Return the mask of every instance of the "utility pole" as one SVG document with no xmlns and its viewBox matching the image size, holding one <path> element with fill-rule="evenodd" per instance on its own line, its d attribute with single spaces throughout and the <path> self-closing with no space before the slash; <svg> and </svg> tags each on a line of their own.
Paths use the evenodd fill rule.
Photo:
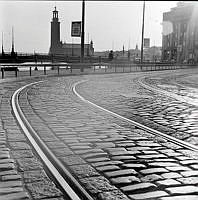
<svg viewBox="0 0 198 200">
<path fill-rule="evenodd" d="M 142 27 L 142 35 L 141 48 L 141 63 L 143 63 L 143 53 L 144 39 L 144 22 L 145 8 L 145 2 L 144 0 L 143 7 L 143 14 Z"/>
<path fill-rule="evenodd" d="M 84 60 L 84 27 L 85 13 L 85 0 L 82 0 L 82 25 L 81 40 L 81 62 L 85 61 Z M 83 67 L 81 67 L 81 71 L 83 71 Z"/>
</svg>

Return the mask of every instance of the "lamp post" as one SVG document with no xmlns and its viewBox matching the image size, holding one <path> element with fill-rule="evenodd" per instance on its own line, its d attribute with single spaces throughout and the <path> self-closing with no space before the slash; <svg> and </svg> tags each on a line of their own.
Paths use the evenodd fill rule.
<svg viewBox="0 0 198 200">
<path fill-rule="evenodd" d="M 84 60 L 84 22 L 85 18 L 84 20 L 85 16 L 85 0 L 82 0 L 82 25 L 81 40 L 81 62 L 85 61 Z M 81 71 L 83 71 L 83 68 L 81 68 Z"/>
<path fill-rule="evenodd" d="M 143 63 L 143 53 L 144 39 L 144 22 L 145 8 L 145 2 L 144 0 L 143 7 L 143 14 L 142 27 L 142 35 L 141 48 L 141 63 Z"/>
</svg>

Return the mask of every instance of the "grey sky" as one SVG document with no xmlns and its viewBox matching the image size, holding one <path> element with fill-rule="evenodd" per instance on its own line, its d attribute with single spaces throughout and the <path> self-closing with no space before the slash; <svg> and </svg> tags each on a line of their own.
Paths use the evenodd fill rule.
<svg viewBox="0 0 198 200">
<path fill-rule="evenodd" d="M 17 52 L 28 52 L 33 53 L 34 51 L 46 53 L 49 51 L 50 41 L 50 24 L 55 3 L 59 12 L 59 20 L 61 23 L 61 41 L 72 42 L 71 33 L 71 21 L 81 21 L 81 1 L 47 1 L 0 1 L 0 29 L 4 34 L 4 47 L 5 51 L 10 51 L 11 45 L 11 34 L 12 26 L 14 27 L 15 45 Z M 124 44 L 126 51 L 129 47 L 134 48 L 137 43 L 140 48 L 141 38 L 142 11 L 143 1 L 86 1 L 86 13 L 85 18 L 86 22 L 85 27 L 85 42 L 87 42 L 89 32 L 89 40 L 93 39 L 95 51 L 109 50 L 113 48 L 115 50 L 121 50 Z M 151 38 L 151 45 L 156 45 L 161 46 L 162 34 L 162 27 L 161 25 L 163 12 L 167 12 L 171 8 L 176 6 L 177 1 L 146 1 L 145 24 L 145 37 Z M 80 43 L 80 38 L 73 38 L 73 42 Z"/>
</svg>

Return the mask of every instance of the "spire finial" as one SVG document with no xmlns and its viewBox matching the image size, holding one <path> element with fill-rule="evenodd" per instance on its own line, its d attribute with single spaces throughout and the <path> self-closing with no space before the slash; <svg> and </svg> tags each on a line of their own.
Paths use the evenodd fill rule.
<svg viewBox="0 0 198 200">
<path fill-rule="evenodd" d="M 4 55 L 4 51 L 3 44 L 3 30 L 2 32 L 2 55 Z"/>
<path fill-rule="evenodd" d="M 12 25 L 12 48 L 11 55 L 14 55 L 15 54 L 14 49 L 14 29 Z"/>
</svg>

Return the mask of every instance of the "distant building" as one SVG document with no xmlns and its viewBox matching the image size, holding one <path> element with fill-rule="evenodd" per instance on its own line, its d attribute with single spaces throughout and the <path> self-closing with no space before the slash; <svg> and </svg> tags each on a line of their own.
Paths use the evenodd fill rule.
<svg viewBox="0 0 198 200">
<path fill-rule="evenodd" d="M 144 60 L 147 61 L 153 62 L 160 61 L 161 61 L 162 49 L 161 47 L 153 46 L 152 46 L 149 48 L 144 49 Z"/>
<path fill-rule="evenodd" d="M 186 62 L 198 62 L 198 22 L 197 24 L 198 18 L 198 2 L 187 1 L 189 2 L 178 2 L 177 6 L 173 8 L 169 12 L 163 13 L 163 27 L 162 50 L 162 60 L 167 61 L 173 61 L 181 63 Z"/>
<path fill-rule="evenodd" d="M 81 56 L 81 44 L 69 43 L 62 43 L 62 41 L 60 41 L 60 24 L 58 16 L 58 12 L 55 6 L 55 10 L 53 12 L 53 16 L 51 24 L 51 46 L 50 44 L 49 54 L 63 54 L 69 56 Z M 84 56 L 90 56 L 94 55 L 93 41 L 91 41 L 90 44 L 84 44 Z"/>
</svg>

